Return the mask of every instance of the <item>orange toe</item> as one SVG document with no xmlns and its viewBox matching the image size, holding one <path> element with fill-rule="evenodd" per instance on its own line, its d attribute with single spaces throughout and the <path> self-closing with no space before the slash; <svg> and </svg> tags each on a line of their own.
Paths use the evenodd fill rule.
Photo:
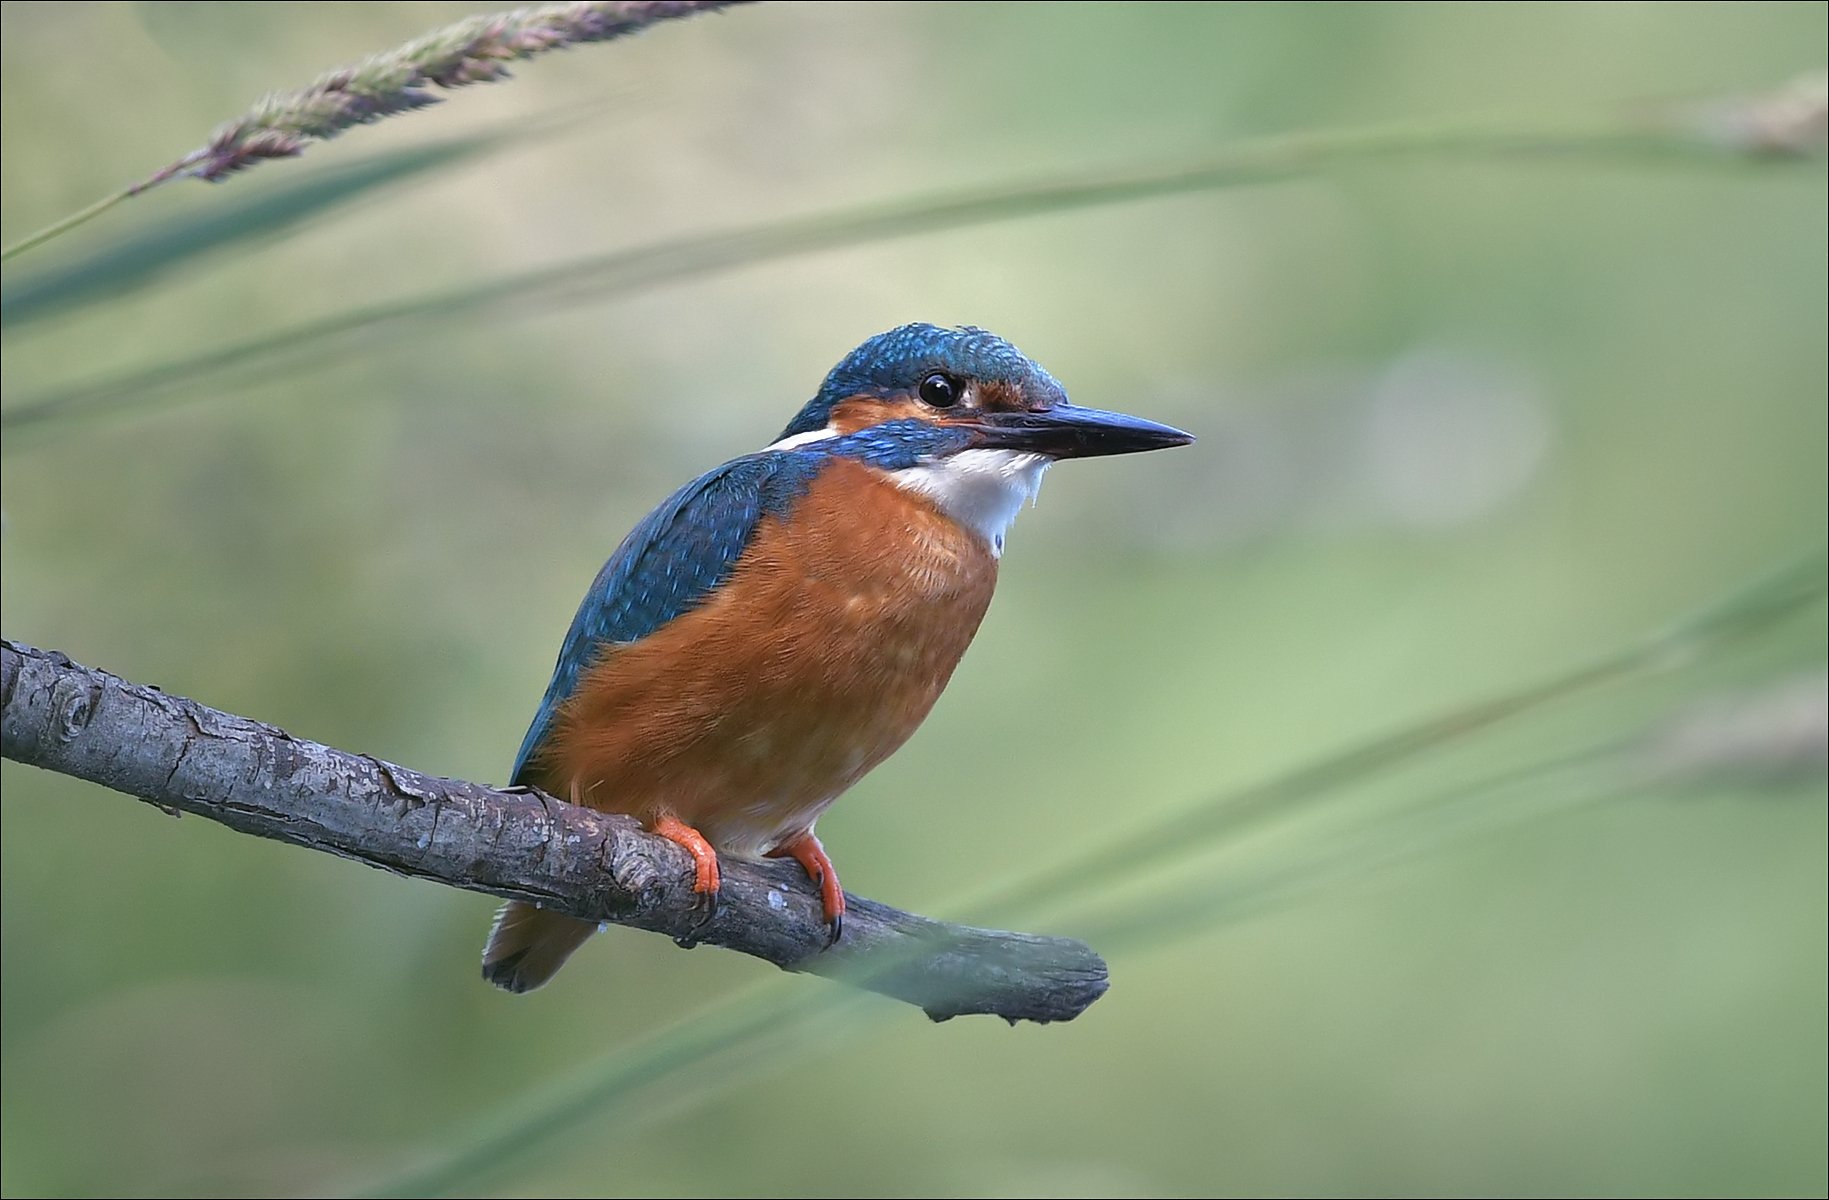
<svg viewBox="0 0 1829 1200">
<path fill-rule="evenodd" d="M 694 892 L 715 894 L 720 888 L 719 860 L 715 851 L 698 830 L 669 814 L 651 822 L 650 831 L 682 847 L 692 856 L 694 863 Z"/>
<path fill-rule="evenodd" d="M 769 851 L 771 857 L 790 857 L 797 861 L 820 889 L 824 919 L 831 930 L 831 941 L 837 941 L 842 927 L 842 920 L 846 907 L 845 896 L 836 871 L 823 846 L 814 834 L 808 832 Z"/>
</svg>

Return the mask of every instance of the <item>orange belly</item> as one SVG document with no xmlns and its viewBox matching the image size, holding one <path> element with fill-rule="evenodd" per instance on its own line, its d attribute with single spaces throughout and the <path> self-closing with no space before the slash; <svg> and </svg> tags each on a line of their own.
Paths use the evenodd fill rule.
<svg viewBox="0 0 1829 1200">
<path fill-rule="evenodd" d="M 995 585 L 996 561 L 982 543 L 927 502 L 859 463 L 835 459 L 784 520 L 766 516 L 731 576 L 710 599 L 638 642 L 608 646 L 585 673 L 533 759 L 534 778 L 545 790 L 600 810 L 632 814 L 648 822 L 670 814 L 695 827 L 720 851 L 753 858 L 806 831 L 833 800 L 902 744 L 926 717 L 979 626 Z"/>
</svg>

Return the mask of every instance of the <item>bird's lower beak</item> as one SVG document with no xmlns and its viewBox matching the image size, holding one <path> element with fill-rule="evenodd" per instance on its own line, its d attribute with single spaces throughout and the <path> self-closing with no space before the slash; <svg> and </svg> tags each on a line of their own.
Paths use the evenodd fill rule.
<svg viewBox="0 0 1829 1200">
<path fill-rule="evenodd" d="M 1190 444 L 1195 437 L 1181 430 L 1133 416 L 1068 404 L 1057 404 L 1045 410 L 1013 412 L 991 412 L 976 414 L 971 424 L 982 437 L 979 446 L 1039 453 L 1056 459 L 1133 453 Z"/>
</svg>

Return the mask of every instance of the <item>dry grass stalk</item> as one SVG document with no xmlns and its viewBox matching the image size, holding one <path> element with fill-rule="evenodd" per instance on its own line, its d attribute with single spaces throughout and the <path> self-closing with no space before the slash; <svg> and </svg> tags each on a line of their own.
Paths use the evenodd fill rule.
<svg viewBox="0 0 1829 1200">
<path fill-rule="evenodd" d="M 570 46 L 619 38 L 661 21 L 714 10 L 750 0 L 578 0 L 474 16 L 351 66 L 331 71 L 300 91 L 269 94 L 246 114 L 220 127 L 208 142 L 128 190 L 134 195 L 180 175 L 216 182 L 266 159 L 298 156 L 313 141 L 329 139 L 350 128 L 438 103 L 442 98 L 428 90 L 496 81 L 508 77 L 507 63 Z"/>
</svg>

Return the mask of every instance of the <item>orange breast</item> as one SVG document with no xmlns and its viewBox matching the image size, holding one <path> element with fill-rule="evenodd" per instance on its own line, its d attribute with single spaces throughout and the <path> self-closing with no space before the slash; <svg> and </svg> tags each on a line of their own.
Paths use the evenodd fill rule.
<svg viewBox="0 0 1829 1200">
<path fill-rule="evenodd" d="M 765 517 L 729 580 L 709 600 L 638 642 L 607 648 L 583 676 L 534 761 L 540 786 L 588 806 L 650 819 L 669 813 L 698 828 L 719 851 L 754 857 L 807 830 L 829 803 L 903 743 L 927 715 L 979 626 L 995 585 L 996 561 L 979 541 L 925 501 L 859 463 L 840 459 L 828 465 L 785 519 Z"/>
</svg>

